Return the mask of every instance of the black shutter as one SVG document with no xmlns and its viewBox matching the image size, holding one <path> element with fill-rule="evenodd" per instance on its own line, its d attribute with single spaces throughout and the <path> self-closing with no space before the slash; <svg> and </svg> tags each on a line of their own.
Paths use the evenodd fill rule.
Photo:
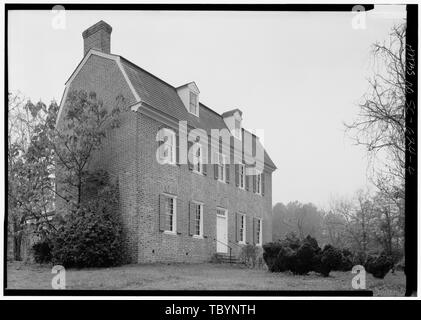
<svg viewBox="0 0 421 320">
<path fill-rule="evenodd" d="M 235 172 L 235 183 L 238 188 L 239 184 L 239 164 L 235 164 L 234 166 Z"/>
<path fill-rule="evenodd" d="M 229 184 L 230 180 L 230 164 L 226 164 L 225 166 L 226 170 L 226 183 Z"/>
<path fill-rule="evenodd" d="M 218 168 L 219 155 L 216 153 L 213 154 L 214 162 L 214 176 L 215 180 L 217 180 L 219 176 L 218 172 Z M 216 158 L 217 156 L 218 158 Z"/>
<path fill-rule="evenodd" d="M 180 165 L 179 160 L 179 156 L 180 150 L 179 145 L 180 147 L 180 141 L 179 141 L 180 139 L 179 134 L 176 134 L 176 142 L 175 140 L 176 146 L 175 150 L 176 154 L 175 156 L 176 160 L 176 164 Z"/>
<path fill-rule="evenodd" d="M 266 173 L 262 172 L 261 177 L 261 194 L 264 195 L 265 193 L 265 174 Z"/>
<path fill-rule="evenodd" d="M 192 202 L 190 202 L 189 205 L 189 235 L 194 235 L 195 221 L 195 214 L 196 204 Z"/>
<path fill-rule="evenodd" d="M 253 174 L 252 177 L 252 189 L 255 194 L 256 191 L 256 181 L 257 179 L 256 174 Z"/>
<path fill-rule="evenodd" d="M 250 189 L 250 180 L 249 182 L 250 177 L 251 176 L 247 175 L 245 177 L 245 187 L 247 191 Z"/>
<path fill-rule="evenodd" d="M 246 215 L 246 243 L 248 244 L 252 244 L 253 238 L 253 224 L 252 217 L 248 215 Z"/>
<path fill-rule="evenodd" d="M 258 242 L 257 232 L 258 228 L 258 220 L 257 218 L 253 218 L 253 244 L 257 244 Z"/>
<path fill-rule="evenodd" d="M 210 237 L 211 229 L 211 225 L 216 225 L 216 221 L 213 219 L 216 219 L 216 215 L 214 214 L 212 214 L 212 212 L 207 206 L 203 204 L 202 206 L 203 212 L 203 234 L 204 238 L 206 238 Z"/>
<path fill-rule="evenodd" d="M 239 242 L 240 240 L 240 226 L 241 220 L 240 222 L 241 216 L 241 214 L 237 212 L 235 215 L 235 219 L 236 223 L 235 224 L 236 228 L 235 232 L 236 236 L 236 241 Z"/>
<path fill-rule="evenodd" d="M 177 234 L 181 234 L 185 232 L 185 212 L 183 212 L 182 207 L 182 202 L 179 198 L 173 200 L 176 202 L 176 230 Z"/>
<path fill-rule="evenodd" d="M 165 207 L 166 203 L 165 202 L 166 198 L 167 197 L 161 194 L 159 196 L 159 229 L 160 231 L 164 231 L 166 228 L 165 224 L 166 222 Z"/>
</svg>

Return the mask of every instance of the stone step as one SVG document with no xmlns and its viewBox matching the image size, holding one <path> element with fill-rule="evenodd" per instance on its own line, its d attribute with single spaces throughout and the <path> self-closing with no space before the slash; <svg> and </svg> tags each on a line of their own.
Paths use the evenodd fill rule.
<svg viewBox="0 0 421 320">
<path fill-rule="evenodd" d="M 235 256 L 231 256 L 224 254 L 218 254 L 216 255 L 218 259 L 221 263 L 243 264 L 242 263 L 242 262 L 239 258 Z"/>
</svg>

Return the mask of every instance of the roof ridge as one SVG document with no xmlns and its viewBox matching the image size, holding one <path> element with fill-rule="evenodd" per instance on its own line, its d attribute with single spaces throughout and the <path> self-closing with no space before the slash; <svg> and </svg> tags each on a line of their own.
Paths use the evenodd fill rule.
<svg viewBox="0 0 421 320">
<path fill-rule="evenodd" d="M 126 62 L 139 69 L 156 79 L 161 82 L 167 85 L 173 89 L 176 90 L 176 87 L 175 87 L 152 73 L 148 71 L 143 68 L 140 67 L 134 63 L 127 59 L 122 56 L 118 56 Z"/>
</svg>

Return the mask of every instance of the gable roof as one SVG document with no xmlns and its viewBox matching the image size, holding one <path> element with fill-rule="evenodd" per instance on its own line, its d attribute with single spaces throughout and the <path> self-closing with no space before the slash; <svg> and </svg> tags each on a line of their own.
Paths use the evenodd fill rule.
<svg viewBox="0 0 421 320">
<path fill-rule="evenodd" d="M 176 88 L 126 59 L 120 56 L 122 66 L 141 101 L 155 108 L 160 111 L 173 117 L 180 121 L 185 121 L 193 127 L 203 129 L 210 134 L 210 129 L 228 129 L 221 115 L 203 104 L 199 102 L 200 110 L 200 117 L 190 114 L 186 109 L 182 101 L 177 92 Z M 265 150 L 264 159 L 265 163 L 274 168 L 277 168 Z"/>
</svg>

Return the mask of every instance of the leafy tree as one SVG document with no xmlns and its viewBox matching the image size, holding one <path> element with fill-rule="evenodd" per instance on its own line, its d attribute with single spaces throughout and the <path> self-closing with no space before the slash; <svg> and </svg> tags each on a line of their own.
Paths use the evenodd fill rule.
<svg viewBox="0 0 421 320">
<path fill-rule="evenodd" d="M 96 151 L 100 149 L 102 143 L 107 136 L 108 130 L 115 128 L 119 126 L 119 115 L 124 109 L 125 99 L 121 96 L 117 96 L 114 106 L 104 105 L 103 101 L 97 98 L 96 94 L 92 92 L 88 94 L 82 90 L 80 91 L 73 91 L 69 93 L 64 107 L 64 115 L 58 122 L 58 128 L 54 127 L 52 137 L 54 153 L 55 153 L 58 172 L 57 177 L 57 183 L 61 186 L 58 189 L 59 197 L 69 205 L 74 205 L 79 206 L 82 200 L 83 186 L 88 176 L 89 164 L 93 157 Z"/>
<path fill-rule="evenodd" d="M 58 108 L 54 101 L 48 109 L 42 102 L 34 104 L 30 101 L 26 102 L 21 94 L 9 94 L 8 107 L 8 204 L 8 217 L 9 221 L 8 228 L 9 232 L 13 237 L 14 260 L 21 260 L 21 243 L 23 234 L 28 231 L 29 221 L 38 227 L 34 232 L 47 233 L 53 227 L 48 217 L 52 209 L 54 195 L 52 191 L 54 183 L 52 174 L 52 155 L 49 149 L 39 141 L 44 133 L 43 126 L 56 112 Z"/>
</svg>

